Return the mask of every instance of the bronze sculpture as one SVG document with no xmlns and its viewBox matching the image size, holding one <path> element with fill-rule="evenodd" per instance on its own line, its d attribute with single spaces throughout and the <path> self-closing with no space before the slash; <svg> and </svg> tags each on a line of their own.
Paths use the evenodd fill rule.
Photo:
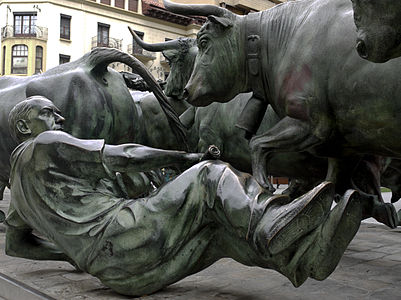
<svg viewBox="0 0 401 300">
<path fill-rule="evenodd" d="M 351 2 L 346 0 L 310 0 L 285 3 L 263 12 L 240 16 L 233 14 L 229 10 L 211 5 L 190 5 L 178 4 L 164 0 L 166 8 L 176 13 L 208 16 L 208 20 L 198 34 L 199 51 L 191 78 L 186 87 L 187 102 L 199 106 L 205 106 L 214 101 L 223 102 L 228 101 L 237 94 L 252 90 L 261 101 L 253 106 L 257 108 L 248 118 L 257 118 L 269 103 L 282 120 L 265 134 L 253 137 L 250 144 L 252 155 L 253 173 L 259 183 L 266 186 L 267 174 L 265 167 L 266 158 L 275 152 L 308 151 L 315 155 L 329 158 L 329 165 L 326 179 L 334 181 L 338 195 L 351 187 L 365 191 L 366 200 L 371 206 L 370 214 L 375 215 L 377 219 L 391 227 L 398 226 L 398 216 L 393 205 L 379 201 L 379 168 L 376 155 L 401 158 L 401 144 L 399 139 L 401 124 L 394 114 L 401 110 L 400 87 L 397 80 L 400 61 L 395 61 L 390 64 L 376 65 L 360 59 L 353 47 L 355 38 Z M 351 177 L 354 171 L 360 164 L 362 156 L 366 164 L 366 175 L 359 189 Z"/>
<path fill-rule="evenodd" d="M 62 109 L 67 119 L 64 126 L 65 131 L 81 138 L 103 138 L 109 143 L 142 142 L 141 132 L 136 121 L 138 117 L 138 113 L 122 76 L 117 72 L 107 67 L 110 63 L 118 61 L 129 65 L 140 75 L 145 79 L 147 83 L 157 96 L 167 101 L 161 89 L 145 67 L 134 57 L 113 48 L 95 48 L 78 60 L 58 66 L 38 75 L 27 77 L 0 76 L 0 100 L 2 104 L 0 111 L 0 198 L 2 200 L 3 191 L 8 182 L 10 167 L 9 158 L 12 151 L 17 145 L 11 137 L 7 124 L 8 114 L 14 105 L 32 95 L 42 95 L 52 99 L 56 105 Z M 178 140 L 182 141 L 179 136 Z"/>
<path fill-rule="evenodd" d="M 351 0 L 353 4 L 355 25 L 357 26 L 358 37 L 356 47 L 359 55 L 363 58 L 378 63 L 382 63 L 394 58 L 401 56 L 401 42 L 400 38 L 401 32 L 401 4 L 399 1 L 387 0 Z"/>
<path fill-rule="evenodd" d="M 15 106 L 10 113 L 9 124 L 19 145 L 12 154 L 11 186 L 12 200 L 6 222 L 6 254 L 33 259 L 70 261 L 81 269 L 97 277 L 106 285 L 120 293 L 128 295 L 140 295 L 154 292 L 208 266 L 222 257 L 231 257 L 244 264 L 274 269 L 288 277 L 295 286 L 299 286 L 309 277 L 323 280 L 333 271 L 347 246 L 359 228 L 363 208 L 357 192 L 349 190 L 334 209 L 330 211 L 334 191 L 331 183 L 326 182 L 294 201 L 284 196 L 273 196 L 262 188 L 251 175 L 239 172 L 221 161 L 200 161 L 205 158 L 203 154 L 161 150 L 135 144 L 109 145 L 102 140 L 81 140 L 61 131 L 63 120 L 57 107 L 49 100 L 41 96 L 33 96 Z M 141 172 L 173 164 L 193 166 L 174 180 L 153 191 L 150 180 L 140 176 Z M 32 233 L 33 228 L 48 240 L 40 239 Z M 147 196 L 138 198 L 138 189 Z"/>
<path fill-rule="evenodd" d="M 226 103 L 213 103 L 205 107 L 190 107 L 180 118 L 189 131 L 189 147 L 192 151 L 204 152 L 211 143 L 218 146 L 222 153 L 222 160 L 228 162 L 237 169 L 246 172 L 251 172 L 251 164 L 249 146 L 242 130 L 235 128 L 237 122 L 248 101 L 252 101 L 252 93 L 238 95 Z M 283 192 L 293 198 L 297 197 L 308 191 L 325 178 L 327 171 L 327 158 L 317 157 L 306 151 L 301 152 L 274 152 L 268 156 L 265 165 L 269 175 L 287 177 L 292 179 L 289 188 Z M 162 43 L 150 44 L 143 41 L 131 30 L 133 36 L 137 44 L 149 51 L 161 51 L 170 64 L 170 74 L 166 80 L 165 91 L 166 95 L 178 101 L 182 99 L 185 86 L 189 79 L 195 62 L 195 57 L 198 52 L 198 47 L 194 39 L 186 38 L 181 38 Z M 400 175 L 398 165 L 400 161 L 395 159 L 391 160 L 386 159 L 386 163 L 380 169 L 380 184 L 392 189 L 392 202 L 396 202 L 400 197 Z M 161 148 L 167 145 L 172 149 L 180 149 L 178 144 L 172 147 L 165 140 L 169 132 L 163 132 L 163 117 L 159 116 L 157 122 L 149 121 L 155 119 L 150 117 L 148 123 L 152 123 L 145 127 L 145 131 L 158 132 L 157 138 L 151 146 Z M 281 120 L 269 105 L 257 131 L 257 136 L 265 133 Z M 353 180 L 357 187 L 364 189 L 364 184 L 359 184 L 358 180 L 367 181 L 360 175 L 365 173 L 371 157 L 367 156 L 367 161 L 362 160 L 358 167 L 352 174 Z M 158 104 L 151 106 L 151 99 L 146 99 L 148 110 L 153 111 L 157 110 Z M 379 188 L 376 193 L 380 199 L 382 198 Z M 189 106 L 186 102 L 182 101 L 182 107 Z M 175 140 L 174 138 L 167 138 L 168 142 Z M 142 109 L 145 118 L 146 109 Z M 382 158 L 377 163 L 382 164 Z M 273 187 L 269 185 L 269 191 Z M 367 214 L 366 218 L 372 217 Z"/>
</svg>

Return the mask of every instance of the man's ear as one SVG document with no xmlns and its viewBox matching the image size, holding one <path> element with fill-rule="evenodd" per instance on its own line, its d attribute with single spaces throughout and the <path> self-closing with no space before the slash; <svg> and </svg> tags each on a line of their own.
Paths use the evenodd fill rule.
<svg viewBox="0 0 401 300">
<path fill-rule="evenodd" d="M 24 135 L 28 135 L 32 133 L 31 130 L 27 124 L 26 121 L 21 119 L 22 120 L 18 120 L 16 124 L 16 127 L 19 132 Z"/>
<path fill-rule="evenodd" d="M 220 17 L 212 15 L 208 16 L 208 18 L 212 23 L 219 24 L 225 28 L 228 28 L 233 26 L 233 22 L 230 18 L 226 17 Z"/>
</svg>

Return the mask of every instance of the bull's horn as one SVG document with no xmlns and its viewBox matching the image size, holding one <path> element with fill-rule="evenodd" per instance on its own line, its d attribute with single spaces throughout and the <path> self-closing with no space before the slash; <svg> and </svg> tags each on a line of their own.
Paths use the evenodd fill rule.
<svg viewBox="0 0 401 300">
<path fill-rule="evenodd" d="M 86 54 L 82 59 L 88 60 L 88 64 L 92 73 L 96 74 L 96 76 L 100 76 L 108 71 L 107 66 L 114 62 L 121 62 L 132 68 L 134 72 L 141 76 L 145 81 L 159 102 L 162 109 L 165 113 L 172 130 L 179 141 L 183 143 L 188 151 L 188 146 L 186 136 L 186 127 L 180 122 L 179 117 L 169 102 L 166 96 L 157 82 L 143 63 L 134 57 L 115 48 L 105 48 L 99 47 L 93 49 L 90 53 Z"/>
<path fill-rule="evenodd" d="M 165 8 L 170 11 L 179 14 L 186 15 L 203 16 L 207 16 L 212 15 L 221 17 L 228 13 L 232 14 L 230 11 L 224 8 L 213 5 L 199 4 L 180 4 L 172 2 L 167 0 L 163 0 Z"/>
<path fill-rule="evenodd" d="M 176 40 L 167 41 L 163 43 L 159 43 L 151 44 L 145 43 L 135 32 L 132 28 L 128 26 L 128 28 L 134 39 L 136 43 L 138 43 L 143 49 L 154 52 L 160 52 L 165 50 L 174 49 L 178 49 L 180 45 L 179 46 L 179 42 L 176 38 Z"/>
</svg>

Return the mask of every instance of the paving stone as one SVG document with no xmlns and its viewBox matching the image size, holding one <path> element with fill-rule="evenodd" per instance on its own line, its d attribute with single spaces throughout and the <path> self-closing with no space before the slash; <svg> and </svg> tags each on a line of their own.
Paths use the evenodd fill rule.
<svg viewBox="0 0 401 300">
<path fill-rule="evenodd" d="M 346 254 L 350 257 L 353 257 L 360 260 L 364 261 L 364 262 L 373 260 L 387 256 L 385 253 L 383 253 L 372 251 L 366 251 L 362 252 L 358 252 L 349 254 Z"/>
<path fill-rule="evenodd" d="M 375 253 L 376 252 L 380 252 L 388 254 L 395 254 L 400 253 L 400 249 L 401 249 L 399 244 L 397 245 L 390 245 L 377 248 L 374 248 Z M 401 239 L 401 236 L 400 237 Z"/>
<path fill-rule="evenodd" d="M 367 299 L 378 300 L 400 300 L 401 296 L 401 230 L 391 230 L 382 225 L 367 223 L 363 223 L 357 235 L 348 248 L 335 271 L 324 281 L 309 279 L 300 288 L 294 288 L 287 278 L 274 271 L 255 267 L 244 266 L 230 259 L 223 259 L 205 270 L 186 278 L 151 295 L 135 298 L 141 300 L 274 300 L 336 300 L 340 299 L 355 300 Z M 18 281 L 55 299 L 82 300 L 97 300 L 134 299 L 115 293 L 106 287 L 97 279 L 87 274 L 76 272 L 70 264 L 63 262 L 51 262 L 35 261 L 5 256 L 4 249 L 5 226 L 0 223 L 0 272 Z M 8 206 L 7 201 L 0 201 L 2 207 Z M 20 300 L 2 298 L 0 290 L 0 300 Z"/>
<path fill-rule="evenodd" d="M 401 299 L 401 288 L 393 286 L 394 287 L 391 287 L 379 290 L 374 292 L 370 295 L 368 299 L 371 300 L 397 300 Z"/>
<path fill-rule="evenodd" d="M 396 253 L 391 255 L 386 256 L 386 260 L 387 259 L 395 261 L 401 262 L 401 252 Z"/>
</svg>

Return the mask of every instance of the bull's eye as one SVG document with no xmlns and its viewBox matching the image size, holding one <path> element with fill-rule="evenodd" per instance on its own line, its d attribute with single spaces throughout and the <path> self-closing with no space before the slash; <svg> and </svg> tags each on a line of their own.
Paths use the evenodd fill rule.
<svg viewBox="0 0 401 300">
<path fill-rule="evenodd" d="M 205 39 L 204 39 L 200 41 L 199 44 L 199 48 L 201 49 L 205 49 L 207 47 L 208 43 L 209 42 Z"/>
<path fill-rule="evenodd" d="M 354 20 L 357 24 L 358 23 L 361 21 L 361 16 L 359 12 L 358 13 L 357 9 L 354 9 Z"/>
</svg>

